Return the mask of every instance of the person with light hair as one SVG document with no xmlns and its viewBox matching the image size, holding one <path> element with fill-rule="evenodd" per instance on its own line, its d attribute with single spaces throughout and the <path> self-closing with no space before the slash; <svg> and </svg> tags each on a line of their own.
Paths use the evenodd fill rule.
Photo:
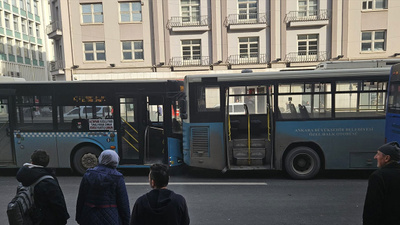
<svg viewBox="0 0 400 225">
<path fill-rule="evenodd" d="M 80 185 L 76 208 L 76 221 L 81 225 L 107 225 L 111 224 L 116 225 L 128 225 L 130 218 L 129 198 L 128 197 L 124 179 L 122 174 L 116 170 L 119 162 L 119 156 L 114 150 L 105 150 L 100 155 L 98 159 L 100 163 L 95 168 L 91 168 L 87 170 L 83 177 Z"/>
</svg>

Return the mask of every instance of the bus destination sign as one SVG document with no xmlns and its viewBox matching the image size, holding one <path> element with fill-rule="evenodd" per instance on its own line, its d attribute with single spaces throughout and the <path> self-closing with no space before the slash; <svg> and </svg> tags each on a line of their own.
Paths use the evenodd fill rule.
<svg viewBox="0 0 400 225">
<path fill-rule="evenodd" d="M 74 96 L 73 99 L 74 102 L 79 103 L 102 103 L 106 102 L 106 97 L 104 96 Z"/>
</svg>

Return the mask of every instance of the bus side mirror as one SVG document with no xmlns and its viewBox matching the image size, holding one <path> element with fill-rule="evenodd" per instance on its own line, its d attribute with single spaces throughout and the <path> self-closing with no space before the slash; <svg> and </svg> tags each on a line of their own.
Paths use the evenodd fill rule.
<svg viewBox="0 0 400 225">
<path fill-rule="evenodd" d="M 187 119 L 187 111 L 186 104 L 186 100 L 179 100 L 179 104 L 180 116 L 182 119 Z"/>
</svg>

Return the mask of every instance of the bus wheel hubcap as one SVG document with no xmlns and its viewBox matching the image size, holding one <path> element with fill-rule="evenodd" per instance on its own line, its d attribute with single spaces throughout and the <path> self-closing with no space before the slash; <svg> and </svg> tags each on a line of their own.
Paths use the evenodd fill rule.
<svg viewBox="0 0 400 225">
<path fill-rule="evenodd" d="M 91 168 L 97 165 L 97 159 L 96 155 L 95 155 L 91 153 L 86 153 L 88 154 L 83 155 L 81 160 L 82 164 L 83 167 L 87 168 Z"/>
</svg>

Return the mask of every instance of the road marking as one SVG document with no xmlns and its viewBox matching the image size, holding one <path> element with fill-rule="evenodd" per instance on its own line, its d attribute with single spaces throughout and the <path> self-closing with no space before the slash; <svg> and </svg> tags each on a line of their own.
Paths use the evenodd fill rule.
<svg viewBox="0 0 400 225">
<path fill-rule="evenodd" d="M 212 185 L 219 186 L 265 186 L 268 184 L 265 182 L 171 182 L 167 185 L 171 186 L 172 185 L 184 185 L 191 186 L 189 185 L 204 186 L 208 185 L 210 186 L 214 186 Z M 126 183 L 127 186 L 136 186 L 149 185 L 149 183 L 147 182 L 139 182 L 137 183 Z"/>
</svg>

